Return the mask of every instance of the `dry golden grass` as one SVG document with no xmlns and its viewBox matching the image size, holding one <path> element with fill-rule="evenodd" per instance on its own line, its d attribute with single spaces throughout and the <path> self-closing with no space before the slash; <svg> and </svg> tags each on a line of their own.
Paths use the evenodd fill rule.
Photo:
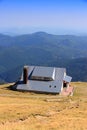
<svg viewBox="0 0 87 130">
<path fill-rule="evenodd" d="M 8 89 L 9 84 L 0 86 L 0 130 L 87 130 L 87 83 L 76 82 L 71 84 L 75 86 L 74 95 L 71 97 L 62 97 L 58 95 L 51 95 L 41 94 L 37 94 L 26 92 L 21 92 L 13 91 Z"/>
</svg>

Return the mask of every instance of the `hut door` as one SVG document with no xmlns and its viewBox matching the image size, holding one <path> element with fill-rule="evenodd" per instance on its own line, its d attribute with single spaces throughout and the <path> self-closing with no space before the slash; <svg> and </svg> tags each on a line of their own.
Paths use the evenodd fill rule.
<svg viewBox="0 0 87 130">
<path fill-rule="evenodd" d="M 63 83 L 63 87 L 67 87 L 67 82 L 64 81 Z"/>
</svg>

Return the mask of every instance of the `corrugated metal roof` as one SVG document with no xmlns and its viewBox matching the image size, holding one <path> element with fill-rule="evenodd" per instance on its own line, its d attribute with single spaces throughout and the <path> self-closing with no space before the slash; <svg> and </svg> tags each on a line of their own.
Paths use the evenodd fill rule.
<svg viewBox="0 0 87 130">
<path fill-rule="evenodd" d="M 36 66 L 33 71 L 31 78 L 31 79 L 35 80 L 33 79 L 40 80 L 54 80 L 55 70 L 55 68 L 51 67 L 42 67 Z"/>
<path fill-rule="evenodd" d="M 22 76 L 21 80 L 17 86 L 17 89 L 20 90 L 36 91 L 52 93 L 60 93 L 63 86 L 64 73 L 66 72 L 66 69 L 62 68 L 55 68 L 54 70 L 54 67 L 50 68 L 52 67 L 36 67 L 36 69 L 34 72 L 35 67 L 33 66 L 29 66 L 28 69 L 28 75 L 29 77 L 28 82 L 27 84 L 23 84 L 23 73 Z M 32 75 L 35 76 L 43 76 L 47 77 L 47 76 L 52 78 L 52 75 L 54 71 L 55 70 L 55 79 L 52 81 L 48 80 L 50 81 L 47 81 L 33 80 L 31 79 Z M 49 72 L 50 71 L 52 72 Z"/>
</svg>

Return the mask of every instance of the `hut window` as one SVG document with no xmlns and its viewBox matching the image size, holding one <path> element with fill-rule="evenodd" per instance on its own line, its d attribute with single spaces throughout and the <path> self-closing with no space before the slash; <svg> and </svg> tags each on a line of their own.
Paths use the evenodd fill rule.
<svg viewBox="0 0 87 130">
<path fill-rule="evenodd" d="M 48 86 L 51 88 L 51 85 Z"/>
</svg>

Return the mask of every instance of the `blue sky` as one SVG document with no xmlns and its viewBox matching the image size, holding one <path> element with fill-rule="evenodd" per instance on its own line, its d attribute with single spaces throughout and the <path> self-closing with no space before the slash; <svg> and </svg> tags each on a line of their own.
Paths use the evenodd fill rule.
<svg viewBox="0 0 87 130">
<path fill-rule="evenodd" d="M 81 34 L 87 34 L 87 0 L 0 0 L 0 29 L 1 31 L 5 31 L 18 32 L 25 33 L 29 32 L 29 33 L 37 31 L 45 31 L 50 33 L 61 34 L 77 34 L 83 33 Z"/>
</svg>

